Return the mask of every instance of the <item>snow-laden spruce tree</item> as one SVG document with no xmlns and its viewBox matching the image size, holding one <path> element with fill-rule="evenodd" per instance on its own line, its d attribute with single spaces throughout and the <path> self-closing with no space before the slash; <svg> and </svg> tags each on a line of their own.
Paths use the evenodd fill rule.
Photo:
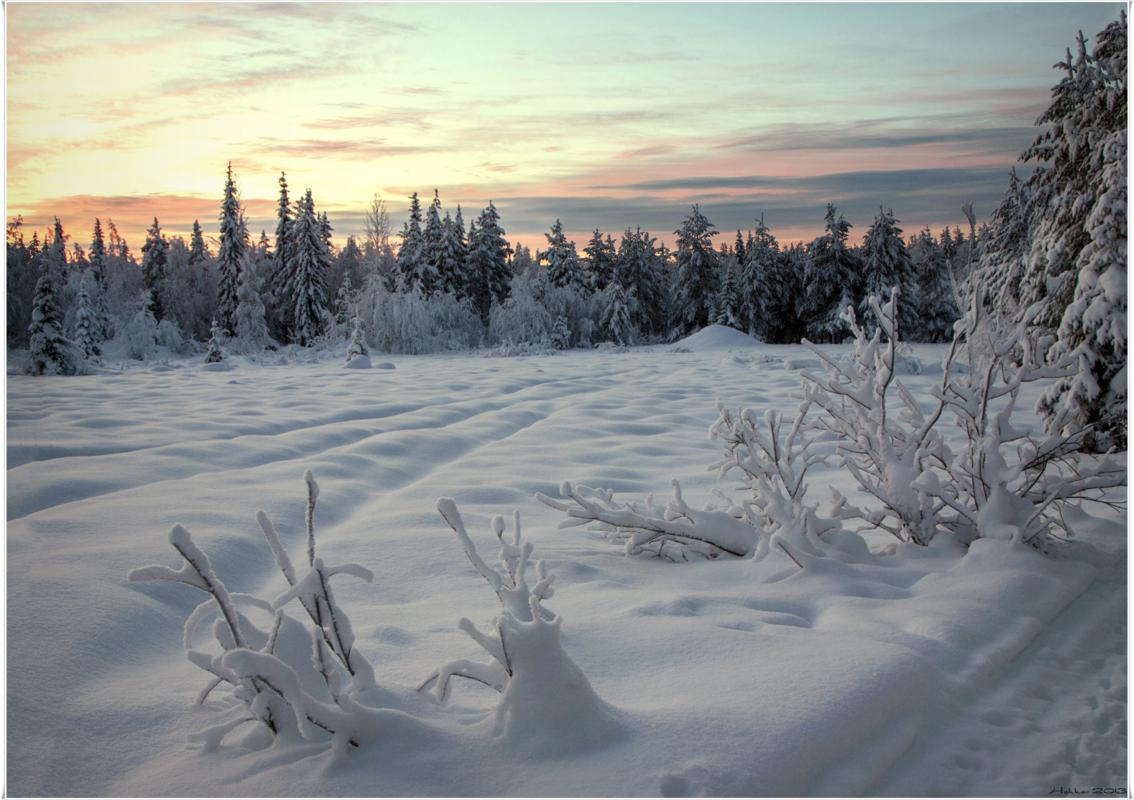
<svg viewBox="0 0 1134 800">
<path fill-rule="evenodd" d="M 919 319 L 918 287 L 912 261 L 892 210 L 888 211 L 880 207 L 879 212 L 864 238 L 862 250 L 862 281 L 864 293 L 863 298 L 858 307 L 858 317 L 869 335 L 875 328 L 875 317 L 870 311 L 868 298 L 882 296 L 892 287 L 899 286 L 898 303 L 898 325 L 904 339 L 915 340 Z"/>
<path fill-rule="evenodd" d="M 94 306 L 96 333 L 100 340 L 110 339 L 114 333 L 112 317 L 107 302 L 107 255 L 105 238 L 100 219 L 96 217 L 89 252 L 89 269 L 95 279 L 95 288 L 90 291 Z"/>
<path fill-rule="evenodd" d="M 585 288 L 586 284 L 580 260 L 577 253 L 575 243 L 567 239 L 560 220 L 556 219 L 549 232 L 544 234 L 548 244 L 546 249 L 538 252 L 536 256 L 537 262 L 546 262 L 546 268 L 549 281 L 555 286 L 562 287 Z"/>
<path fill-rule="evenodd" d="M 63 334 L 62 314 L 57 302 L 57 274 L 49 265 L 45 265 L 36 284 L 31 315 L 28 373 L 34 375 L 67 375 L 76 373 L 78 362 L 73 345 Z"/>
<path fill-rule="evenodd" d="M 719 274 L 717 254 L 713 247 L 712 239 L 718 232 L 711 222 L 700 212 L 699 206 L 695 204 L 690 215 L 683 220 L 682 225 L 675 233 L 677 237 L 677 274 L 675 288 L 675 306 L 680 317 L 675 321 L 683 332 L 690 333 L 708 325 L 712 320 L 713 303 L 719 289 Z"/>
<path fill-rule="evenodd" d="M 159 322 L 164 316 L 167 303 L 164 296 L 167 278 L 168 244 L 161 230 L 158 218 L 154 217 L 153 224 L 147 231 L 147 237 L 142 249 L 143 256 L 142 265 L 142 287 L 149 292 L 151 302 L 151 312 Z"/>
<path fill-rule="evenodd" d="M 228 336 L 236 335 L 236 310 L 239 302 L 237 294 L 241 269 L 248 260 L 249 237 L 239 199 L 231 162 L 228 163 L 223 201 L 220 219 L 220 247 L 217 258 L 217 293 L 216 314 L 221 330 Z"/>
<path fill-rule="evenodd" d="M 592 290 L 601 292 L 606 289 L 614 275 L 617 253 L 614 240 L 608 235 L 604 238 L 597 226 L 584 251 L 587 257 L 585 274 L 588 285 Z"/>
<path fill-rule="evenodd" d="M 189 248 L 188 264 L 194 267 L 198 266 L 211 259 L 211 254 L 205 241 L 199 221 L 195 219 L 193 223 Z"/>
<path fill-rule="evenodd" d="M 953 334 L 953 325 L 960 315 L 957 304 L 958 291 L 951 270 L 940 245 L 927 227 L 914 237 L 910 246 L 910 255 L 918 286 L 918 311 L 914 328 L 902 334 L 910 340 L 937 343 L 950 341 Z"/>
<path fill-rule="evenodd" d="M 301 346 L 311 346 L 323 331 L 327 306 L 326 287 L 330 258 L 321 234 L 311 191 L 309 188 L 298 204 L 292 230 L 294 254 L 290 278 L 286 292 L 287 300 L 290 306 L 293 326 L 293 340 Z"/>
<path fill-rule="evenodd" d="M 505 232 L 499 223 L 500 217 L 494 205 L 491 201 L 474 223 L 470 224 L 470 230 L 466 266 L 466 294 L 483 320 L 488 320 L 492 306 L 504 302 L 510 289 L 511 273 L 507 262 L 512 250 L 505 238 Z"/>
<path fill-rule="evenodd" d="M 743 329 L 743 300 L 740 294 L 735 268 L 730 264 L 722 264 L 720 284 L 714 303 L 713 323 L 739 329 Z"/>
<path fill-rule="evenodd" d="M 629 296 L 618 281 L 611 281 L 605 290 L 598 295 L 602 311 L 599 322 L 599 329 L 607 339 L 621 345 L 630 345 L 637 341 L 637 330 L 633 322 L 634 314 L 632 310 L 636 303 L 636 298 Z"/>
<path fill-rule="evenodd" d="M 92 271 L 88 270 L 81 277 L 74 319 L 74 330 L 73 341 L 80 356 L 88 361 L 97 363 L 100 359 L 102 337 L 96 297 L 99 290 L 97 281 Z"/>
<path fill-rule="evenodd" d="M 426 260 L 429 266 L 429 273 L 433 278 L 433 284 L 425 294 L 441 289 L 444 282 L 442 272 L 445 268 L 445 230 L 441 215 L 442 208 L 438 190 L 435 189 L 433 199 L 426 213 L 424 227 L 422 233 L 422 245 Z"/>
<path fill-rule="evenodd" d="M 294 256 L 293 238 L 292 231 L 294 213 L 290 198 L 286 173 L 282 172 L 278 181 L 280 189 L 277 205 L 274 260 L 269 276 L 267 290 L 271 301 L 269 305 L 271 328 L 275 335 L 282 341 L 286 340 L 292 321 L 290 317 L 291 309 L 290 304 L 286 302 L 287 292 Z"/>
<path fill-rule="evenodd" d="M 842 316 L 845 309 L 857 305 L 861 272 L 860 262 L 848 245 L 850 223 L 837 213 L 835 206 L 828 204 L 825 217 L 825 233 L 809 244 L 801 312 L 806 322 L 806 336 L 813 341 L 827 343 L 841 341 L 848 333 Z"/>
<path fill-rule="evenodd" d="M 1053 182 L 1062 190 L 1061 203 L 1072 203 L 1073 226 L 1082 217 L 1084 243 L 1073 256 L 1074 291 L 1060 318 L 1053 355 L 1077 360 L 1077 374 L 1059 380 L 1038 404 L 1050 431 L 1057 433 L 1089 427 L 1088 444 L 1093 450 L 1125 449 L 1127 436 L 1127 125 L 1126 102 L 1127 93 L 1126 22 L 1124 18 L 1110 25 L 1099 36 L 1095 51 L 1085 64 L 1081 57 L 1075 69 L 1090 71 L 1090 94 L 1067 113 L 1053 108 L 1048 115 L 1059 120 L 1064 139 L 1039 140 L 1034 154 L 1052 161 Z M 1055 224 L 1041 227 L 1037 239 L 1048 242 L 1062 233 Z M 1055 190 L 1041 181 L 1036 193 L 1041 199 Z M 1059 167 L 1075 176 L 1062 181 Z"/>
<path fill-rule="evenodd" d="M 655 238 L 638 228 L 633 231 L 627 228 L 622 237 L 615 259 L 613 277 L 622 287 L 628 297 L 634 297 L 636 302 L 631 311 L 635 328 L 642 337 L 658 336 L 668 331 L 672 323 L 666 309 L 667 291 L 664 260 L 659 254 Z"/>
<path fill-rule="evenodd" d="M 464 269 L 467 257 L 467 246 L 461 209 L 458 206 L 455 220 L 447 211 L 442 224 L 442 245 L 438 263 L 439 291 L 449 293 L 459 298 L 467 296 L 466 278 Z"/>
<path fill-rule="evenodd" d="M 437 276 L 430 261 L 422 226 L 422 217 L 420 201 L 416 192 L 411 195 L 410 214 L 401 234 L 402 241 L 397 255 L 397 284 L 400 291 L 407 292 L 419 289 L 426 296 L 434 290 L 437 280 Z"/>
<path fill-rule="evenodd" d="M 765 223 L 763 215 L 756 222 L 756 230 L 749 233 L 747 244 L 742 247 L 738 257 L 739 273 L 737 279 L 737 291 L 741 299 L 739 312 L 741 328 L 765 341 L 771 342 L 778 341 L 774 330 L 786 310 L 785 306 L 793 303 L 794 299 L 787 287 L 773 285 L 776 278 L 775 267 L 779 254 L 779 244 Z"/>
<path fill-rule="evenodd" d="M 984 243 L 978 268 L 965 287 L 965 297 L 970 296 L 980 286 L 991 307 L 1004 316 L 1015 319 L 1021 315 L 1022 291 L 1031 236 L 1029 190 L 1027 184 L 1020 182 L 1014 167 L 1010 172 L 1007 192 L 992 214 L 989 236 Z M 944 258 L 948 260 L 953 239 L 946 227 L 941 242 Z"/>
</svg>

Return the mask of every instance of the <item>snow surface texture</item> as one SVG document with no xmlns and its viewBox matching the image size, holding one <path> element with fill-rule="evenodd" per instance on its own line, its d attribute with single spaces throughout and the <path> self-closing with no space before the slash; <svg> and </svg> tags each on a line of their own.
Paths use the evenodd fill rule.
<svg viewBox="0 0 1134 800">
<path fill-rule="evenodd" d="M 1108 785 L 1125 774 L 1124 520 L 1083 516 L 1079 543 L 1048 557 L 1001 542 L 981 542 L 963 559 L 945 540 L 929 548 L 893 544 L 888 536 L 867 536 L 874 550 L 892 549 L 891 564 L 864 564 L 853 552 L 801 575 L 789 561 L 721 559 L 680 564 L 625 556 L 594 532 L 554 530 L 563 515 L 534 501 L 534 492 L 557 496 L 561 479 L 640 497 L 678 477 L 691 506 L 710 501 L 721 447 L 705 437 L 717 404 L 793 410 L 799 372 L 766 365 L 811 357 L 804 348 L 756 345 L 749 363 L 648 348 L 516 358 L 401 357 L 396 371 L 344 370 L 341 357 L 284 366 L 240 365 L 233 373 L 202 372 L 196 360 L 74 378 L 8 377 L 9 791 L 14 795 L 363 795 L 1046 794 L 1054 786 Z M 362 759 L 332 758 L 324 744 L 240 748 L 238 735 L 210 754 L 186 749 L 186 734 L 216 724 L 216 711 L 194 705 L 202 673 L 183 658 L 180 629 L 200 596 L 187 586 L 126 583 L 127 570 L 145 563 L 172 564 L 166 532 L 178 521 L 189 528 L 229 590 L 273 597 L 288 588 L 252 515 L 264 507 L 291 553 L 302 552 L 304 500 L 295 487 L 306 467 L 320 476 L 319 546 L 328 563 L 356 562 L 374 572 L 374 583 L 342 582 L 335 597 L 350 614 L 358 648 L 373 665 L 386 728 Z M 454 685 L 446 705 L 413 690 L 440 664 L 484 654 L 455 623 L 464 615 L 485 631 L 500 608 L 433 506 L 439 496 L 452 496 L 481 552 L 493 552 L 492 516 L 518 507 L 527 539 L 555 575 L 563 647 L 599 697 L 611 704 L 623 734 L 602 747 L 532 754 L 491 733 L 499 693 L 466 680 Z M 854 498 L 850 476 L 819 466 L 809 478 L 817 494 L 831 486 Z M 940 378 L 931 371 L 904 380 L 921 395 Z M 939 365 L 944 349 L 926 346 L 913 349 L 925 365 Z M 1044 387 L 1036 385 L 1019 403 L 1028 409 Z"/>
</svg>

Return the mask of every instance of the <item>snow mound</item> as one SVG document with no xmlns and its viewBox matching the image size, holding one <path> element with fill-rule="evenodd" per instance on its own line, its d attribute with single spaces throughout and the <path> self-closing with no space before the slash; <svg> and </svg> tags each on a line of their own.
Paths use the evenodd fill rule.
<svg viewBox="0 0 1134 800">
<path fill-rule="evenodd" d="M 757 339 L 742 332 L 723 325 L 711 325 L 675 343 L 674 350 L 678 352 L 698 352 L 736 348 L 747 348 L 759 346 L 761 342 Z"/>
<path fill-rule="evenodd" d="M 344 364 L 344 368 L 355 369 L 367 369 L 371 368 L 371 361 L 369 356 L 360 354 L 355 356 Z"/>
<path fill-rule="evenodd" d="M 376 369 L 393 370 L 397 367 L 391 362 L 381 362 L 373 366 Z"/>
<path fill-rule="evenodd" d="M 230 371 L 234 368 L 233 365 L 226 361 L 218 361 L 220 362 L 203 363 L 200 368 L 202 371 L 215 372 L 219 372 Z"/>
</svg>

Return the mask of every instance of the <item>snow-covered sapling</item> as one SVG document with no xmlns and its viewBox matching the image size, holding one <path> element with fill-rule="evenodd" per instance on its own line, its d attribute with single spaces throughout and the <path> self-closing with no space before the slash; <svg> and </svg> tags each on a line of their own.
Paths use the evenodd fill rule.
<svg viewBox="0 0 1134 800">
<path fill-rule="evenodd" d="M 346 358 L 346 363 L 350 365 L 365 359 L 365 363 L 369 365 L 369 351 L 367 346 L 365 333 L 362 322 L 361 317 L 357 315 L 353 317 L 349 343 Z"/>
<path fill-rule="evenodd" d="M 219 328 L 216 320 L 214 319 L 211 326 L 210 332 L 211 334 L 206 346 L 206 354 L 205 363 L 218 363 L 224 361 L 224 352 L 221 343 L 223 336 Z"/>
<path fill-rule="evenodd" d="M 214 749 L 228 733 L 247 722 L 261 722 L 273 737 L 312 739 L 330 734 L 337 750 L 359 745 L 377 731 L 377 710 L 361 704 L 360 695 L 375 686 L 372 666 L 356 648 L 349 618 L 336 601 L 329 582 L 334 575 L 345 574 L 370 582 L 373 574 L 355 563 L 328 567 L 316 556 L 314 518 L 318 486 L 309 470 L 304 476 L 307 488 L 307 572 L 299 575 L 265 512 L 257 512 L 257 519 L 289 588 L 271 603 L 251 595 L 230 592 L 216 574 L 208 558 L 184 527 L 175 524 L 168 540 L 184 561 L 178 569 L 152 565 L 130 571 L 129 581 L 161 580 L 182 583 L 211 595 L 189 615 L 182 636 L 189 660 L 213 676 L 197 698 L 203 704 L 212 692 L 227 683 L 233 699 L 225 705 L 222 721 L 190 739 Z M 196 629 L 212 615 L 217 617 L 212 631 L 221 651 L 215 655 L 195 648 Z M 309 634 L 282 610 L 294 599 L 313 622 Z M 237 608 L 260 611 L 271 622 L 269 630 L 262 630 Z M 293 640 L 286 654 L 277 647 L 283 631 Z"/>
<path fill-rule="evenodd" d="M 468 533 L 455 501 L 446 498 L 437 501 L 438 510 L 456 535 L 471 563 L 495 591 L 503 610 L 494 620 L 492 632 L 484 633 L 465 617 L 458 626 L 492 657 L 487 664 L 465 659 L 449 662 L 431 674 L 419 687 L 419 692 L 433 689 L 441 702 L 449 698 L 451 678 L 460 676 L 489 686 L 503 693 L 494 715 L 494 733 L 526 745 L 563 747 L 592 746 L 609 740 L 621 730 L 612 709 L 597 696 L 584 674 L 563 649 L 560 638 L 561 619 L 544 608 L 541 603 L 552 596 L 554 575 L 548 573 L 543 561 L 536 563 L 536 582 L 529 587 L 526 575 L 534 545 L 522 538 L 519 514 L 515 512 L 511 537 L 505 538 L 506 526 L 501 516 L 494 519 L 493 528 L 500 543 L 499 568 L 491 567 L 482 559 Z"/>
</svg>

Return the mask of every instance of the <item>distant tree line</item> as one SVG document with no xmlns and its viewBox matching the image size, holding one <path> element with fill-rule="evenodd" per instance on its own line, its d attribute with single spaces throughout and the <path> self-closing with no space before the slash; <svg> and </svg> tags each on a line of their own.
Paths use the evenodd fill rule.
<svg viewBox="0 0 1134 800">
<path fill-rule="evenodd" d="M 131 358 L 200 349 L 202 341 L 247 354 L 279 348 L 335 346 L 360 337 L 381 350 L 412 353 L 483 346 L 523 349 L 670 341 L 711 324 L 730 325 L 772 343 L 843 341 L 849 332 L 841 312 L 850 305 L 868 327 L 867 298 L 898 286 L 898 324 L 904 341 L 948 342 L 961 305 L 977 294 L 993 315 L 1042 327 L 1058 352 L 1077 352 L 1084 369 L 1054 385 L 1040 406 L 1051 426 L 1088 419 L 1101 447 L 1125 442 L 1126 280 L 1126 17 L 1101 32 L 1092 51 L 1080 33 L 1075 54 L 1068 50 L 1050 106 L 1038 122 L 1044 129 L 1020 158 L 1035 167 L 1025 182 L 1010 174 L 1005 199 L 979 232 L 969 210 L 969 229 L 922 230 L 906 238 L 893 211 L 881 206 L 858 246 L 849 245 L 850 223 L 828 204 L 822 234 L 808 243 L 782 247 L 761 216 L 747 233 L 738 229 L 733 243 L 713 244 L 719 232 L 696 204 L 677 229 L 672 251 L 645 230 L 626 228 L 618 240 L 596 228 L 580 253 L 556 219 L 536 253 L 510 244 L 492 201 L 465 227 L 462 209 L 445 210 L 436 191 L 426 210 L 415 192 L 395 250 L 385 203 L 375 197 L 366 215 L 366 236 L 335 249 L 328 215 L 317 210 L 311 189 L 293 201 L 285 174 L 280 175 L 276 231 L 252 241 L 230 164 L 226 175 L 215 254 L 196 220 L 189 241 L 164 235 L 155 217 L 137 258 L 110 220 L 95 219 L 88 248 L 69 238 L 57 217 L 51 230 L 26 237 L 19 217 L 7 224 L 8 346 L 29 348 L 30 373 L 74 373 L 109 351 Z"/>
</svg>

